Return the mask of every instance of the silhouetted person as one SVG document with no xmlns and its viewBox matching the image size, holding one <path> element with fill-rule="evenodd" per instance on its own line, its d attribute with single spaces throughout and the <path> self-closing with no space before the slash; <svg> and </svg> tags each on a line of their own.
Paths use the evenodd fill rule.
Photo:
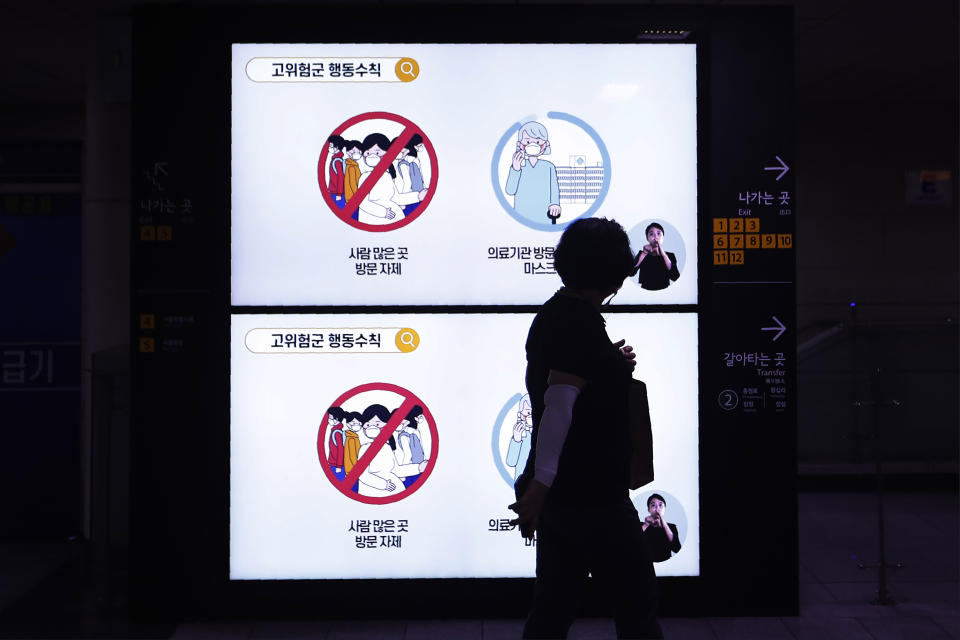
<svg viewBox="0 0 960 640">
<path fill-rule="evenodd" d="M 642 522 L 629 498 L 631 437 L 628 421 L 628 394 L 635 355 L 623 340 L 613 344 L 607 335 L 600 309 L 604 299 L 616 293 L 635 267 L 626 231 L 613 220 L 588 218 L 575 221 L 566 229 L 555 251 L 555 268 L 565 285 L 539 310 L 528 333 L 526 385 L 533 407 L 533 446 L 524 471 L 515 486 L 520 500 L 509 506 L 519 515 L 514 521 L 527 538 L 536 533 L 536 583 L 533 602 L 524 630 L 524 638 L 565 638 L 577 611 L 588 573 L 605 584 L 613 610 L 619 638 L 661 638 L 662 634 L 656 617 L 657 585 L 654 570 L 643 542 Z"/>
</svg>

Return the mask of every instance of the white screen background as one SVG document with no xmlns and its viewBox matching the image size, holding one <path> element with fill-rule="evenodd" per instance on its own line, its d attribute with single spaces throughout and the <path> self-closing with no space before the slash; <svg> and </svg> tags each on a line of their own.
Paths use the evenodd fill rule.
<svg viewBox="0 0 960 640">
<path fill-rule="evenodd" d="M 233 315 L 231 334 L 230 579 L 531 577 L 534 570 L 534 547 L 525 546 L 518 532 L 488 532 L 488 520 L 514 517 L 506 507 L 513 501 L 512 491 L 498 472 L 490 445 L 497 415 L 512 396 L 524 392 L 525 357 L 523 348 L 532 314 L 325 315 Z M 659 575 L 699 575 L 698 408 L 697 314 L 607 314 L 607 327 L 611 339 L 626 338 L 639 352 L 635 377 L 647 382 L 654 439 L 656 482 L 633 494 L 644 498 L 652 491 L 666 492 L 677 500 L 668 504 L 667 517 L 682 507 L 687 524 L 681 552 L 654 567 Z M 325 423 L 327 408 L 345 391 L 369 382 L 387 382 L 407 388 L 423 400 L 436 420 L 439 438 L 435 469 L 420 489 L 394 504 L 368 505 L 350 499 L 331 486 L 317 455 L 318 428 Z M 413 327 L 420 335 L 420 346 L 411 353 L 254 354 L 245 347 L 246 332 L 256 328 L 382 327 Z M 360 520 L 407 519 L 410 525 L 400 548 L 357 549 L 350 522 Z"/>
<path fill-rule="evenodd" d="M 550 110 L 573 114 L 591 125 L 604 142 L 611 158 L 609 193 L 596 215 L 617 219 L 629 231 L 645 220 L 666 220 L 680 235 L 667 234 L 663 247 L 672 252 L 682 240 L 687 258 L 678 280 L 662 291 L 646 291 L 628 280 L 617 302 L 640 304 L 689 304 L 697 301 L 696 67 L 695 44 L 582 45 L 238 44 L 233 46 L 232 117 L 232 302 L 242 305 L 539 304 L 551 294 L 556 280 L 548 275 L 525 275 L 521 261 L 488 259 L 490 247 L 554 247 L 560 233 L 531 229 L 517 222 L 498 204 L 491 181 L 491 163 L 498 141 L 513 123 L 534 119 L 551 128 Z M 403 228 L 377 233 L 353 228 L 335 217 L 323 200 L 317 181 L 317 161 L 331 131 L 349 118 L 370 111 L 388 111 L 410 119 L 432 140 L 440 167 L 435 196 L 421 216 Z M 244 70 L 251 58 L 275 56 L 409 56 L 419 61 L 420 76 L 410 83 L 255 83 Z M 409 248 L 401 275 L 358 276 L 349 250 L 384 246 Z M 559 150 L 547 160 L 566 165 L 566 155 Z"/>
</svg>

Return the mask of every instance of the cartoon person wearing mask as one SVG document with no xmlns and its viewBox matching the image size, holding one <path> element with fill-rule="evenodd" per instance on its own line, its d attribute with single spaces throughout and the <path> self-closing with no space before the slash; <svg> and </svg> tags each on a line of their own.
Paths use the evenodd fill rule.
<svg viewBox="0 0 960 640">
<path fill-rule="evenodd" d="M 381 447 L 374 455 L 366 469 L 360 474 L 358 484 L 358 494 L 366 496 L 384 496 L 401 492 L 406 488 L 402 480 L 396 473 L 396 461 L 394 451 L 396 443 L 392 435 L 387 446 Z M 374 404 L 367 407 L 362 416 L 363 423 L 360 436 L 362 442 L 358 457 L 363 458 L 369 447 L 379 434 L 390 418 L 390 411 L 382 405 Z"/>
<path fill-rule="evenodd" d="M 343 460 L 343 466 L 345 474 L 349 474 L 359 459 L 360 440 L 358 435 L 362 424 L 362 417 L 360 413 L 356 412 L 349 412 L 344 414 L 341 421 L 345 429 L 345 440 Z"/>
<path fill-rule="evenodd" d="M 416 404 L 400 423 L 395 433 L 398 447 L 395 452 L 397 460 L 396 474 L 402 478 L 405 487 L 409 487 L 416 481 L 426 468 L 428 463 L 428 452 L 424 451 L 419 432 L 420 419 L 423 415 L 423 408 Z"/>
<path fill-rule="evenodd" d="M 348 202 L 358 188 L 361 175 L 360 163 L 362 160 L 361 142 L 356 140 L 351 140 L 346 142 L 346 150 L 344 186 L 344 192 L 345 198 Z"/>
<path fill-rule="evenodd" d="M 405 194 L 411 192 L 417 192 L 419 201 L 412 204 L 404 205 L 404 214 L 408 215 L 416 209 L 425 196 L 427 188 L 418 158 L 419 148 L 423 146 L 423 137 L 419 134 L 414 134 L 411 139 L 401 151 L 394 164 L 397 174 L 395 185 L 399 194 Z"/>
<path fill-rule="evenodd" d="M 397 177 L 396 169 L 392 165 L 392 159 L 387 159 L 386 171 L 382 174 L 358 207 L 358 222 L 379 225 L 389 224 L 404 217 L 404 206 L 421 202 L 427 193 L 425 189 L 419 192 L 398 193 L 394 182 Z M 390 141 L 384 134 L 374 133 L 365 137 L 362 143 L 363 171 L 358 184 L 358 188 L 363 185 L 383 158 L 390 146 Z"/>
<path fill-rule="evenodd" d="M 344 156 L 344 150 L 346 142 L 340 135 L 331 135 L 328 139 L 328 151 L 330 155 L 329 178 L 328 187 L 330 195 L 332 196 L 338 207 L 342 208 L 345 204 L 344 195 L 344 171 L 345 167 Z"/>
<path fill-rule="evenodd" d="M 549 219 L 554 225 L 561 214 L 561 208 L 559 204 L 559 187 L 555 165 L 542 157 L 551 153 L 546 126 L 534 121 L 530 121 L 522 125 L 518 132 L 517 150 L 513 155 L 505 190 L 508 195 L 514 196 L 514 210 L 520 215 L 534 222 L 539 222 Z"/>
<path fill-rule="evenodd" d="M 516 422 L 512 430 L 512 437 L 509 444 L 505 460 L 506 466 L 514 468 L 514 481 L 522 474 L 527 462 L 531 448 L 532 434 L 532 409 L 529 394 L 524 394 L 520 401 Z"/>
</svg>

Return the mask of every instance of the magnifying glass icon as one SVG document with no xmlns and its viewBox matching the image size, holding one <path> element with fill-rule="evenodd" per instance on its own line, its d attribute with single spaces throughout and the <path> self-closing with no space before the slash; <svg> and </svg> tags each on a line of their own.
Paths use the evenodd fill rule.
<svg viewBox="0 0 960 640">
<path fill-rule="evenodd" d="M 401 328 L 398 332 L 395 339 L 396 346 L 402 353 L 409 353 L 417 348 L 420 340 L 417 332 L 412 329 L 407 328 Z"/>
<path fill-rule="evenodd" d="M 410 82 L 416 79 L 419 74 L 419 65 L 416 60 L 409 58 L 402 58 L 396 63 L 395 70 L 396 74 L 399 80 L 403 82 Z"/>
</svg>

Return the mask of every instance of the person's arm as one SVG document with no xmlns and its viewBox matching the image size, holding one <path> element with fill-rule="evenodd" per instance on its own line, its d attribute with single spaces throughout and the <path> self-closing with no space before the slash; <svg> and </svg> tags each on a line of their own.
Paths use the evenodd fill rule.
<svg viewBox="0 0 960 640">
<path fill-rule="evenodd" d="M 552 209 L 555 205 L 559 211 L 559 188 L 556 168 L 552 163 L 548 163 L 549 169 L 550 196 L 549 203 Z"/>
<path fill-rule="evenodd" d="M 509 442 L 508 449 L 505 459 L 506 465 L 510 467 L 516 467 L 518 463 L 523 441 L 522 432 L 518 432 L 519 423 L 515 425 L 513 431 L 513 436 Z"/>
<path fill-rule="evenodd" d="M 662 518 L 662 515 L 657 515 L 657 526 L 663 530 L 664 534 L 669 542 L 673 542 L 675 536 L 673 531 Z"/>
<path fill-rule="evenodd" d="M 407 193 L 411 191 L 410 169 L 408 164 L 398 164 L 396 166 L 397 177 L 394 181 L 396 190 L 401 193 Z"/>
<path fill-rule="evenodd" d="M 404 205 L 414 204 L 420 202 L 421 200 L 419 192 L 404 192 L 406 193 L 397 192 L 395 188 L 391 200 L 399 205 Z"/>
<path fill-rule="evenodd" d="M 410 447 L 410 434 L 406 433 L 401 433 L 397 439 L 397 444 L 400 451 L 400 457 L 399 464 L 406 464 L 410 462 L 412 457 L 412 453 Z"/>
<path fill-rule="evenodd" d="M 635 266 L 639 267 L 642 262 L 649 256 L 652 251 L 651 245 L 647 244 L 642 249 L 638 256 Z"/>
<path fill-rule="evenodd" d="M 374 217 L 390 219 L 394 218 L 396 214 L 389 206 L 390 200 L 380 200 L 375 193 L 376 189 L 376 185 L 361 202 L 358 208 L 365 213 Z M 363 173 L 358 184 L 358 189 L 366 180 L 371 173 Z M 389 175 L 386 180 L 390 180 Z"/>
<path fill-rule="evenodd" d="M 405 478 L 422 473 L 421 465 L 414 463 L 407 463 L 405 464 L 397 464 L 394 470 L 395 475 L 401 478 Z"/>
<path fill-rule="evenodd" d="M 670 280 L 675 281 L 679 278 L 679 273 L 675 255 L 671 253 L 666 252 L 662 250 L 664 258 L 664 263 L 668 273 Z"/>
<path fill-rule="evenodd" d="M 358 208 L 365 213 L 371 216 L 379 218 L 388 218 L 395 217 L 390 215 L 392 212 L 390 209 L 370 200 L 369 197 L 362 200 Z"/>
<path fill-rule="evenodd" d="M 673 265 L 671 260 L 667 252 L 663 250 L 662 246 L 657 245 L 658 252 L 662 258 L 665 267 L 668 272 L 670 272 Z"/>
<path fill-rule="evenodd" d="M 518 517 L 510 521 L 514 525 L 519 525 L 524 537 L 532 538 L 537 527 L 544 500 L 555 478 L 561 452 L 572 421 L 573 406 L 586 380 L 573 374 L 550 370 L 548 378 L 548 388 L 544 395 L 545 408 L 539 424 L 536 447 L 536 461 L 534 478 L 521 498 L 507 507 L 517 513 Z"/>
<path fill-rule="evenodd" d="M 676 525 L 668 522 L 664 529 L 668 539 L 671 543 L 669 547 L 673 553 L 678 553 L 681 548 L 678 531 Z"/>
<path fill-rule="evenodd" d="M 516 195 L 521 175 L 522 163 L 522 152 L 518 150 L 514 153 L 505 188 L 505 192 L 509 195 Z"/>
<path fill-rule="evenodd" d="M 393 491 L 396 487 L 395 483 L 388 479 L 383 478 L 371 472 L 368 468 L 361 473 L 358 479 L 359 482 L 376 489 L 389 491 Z"/>
<path fill-rule="evenodd" d="M 559 190 L 556 169 L 552 163 L 546 163 L 549 167 L 549 171 L 550 195 L 547 215 L 554 223 L 561 215 L 562 210 L 559 204 Z"/>
</svg>

